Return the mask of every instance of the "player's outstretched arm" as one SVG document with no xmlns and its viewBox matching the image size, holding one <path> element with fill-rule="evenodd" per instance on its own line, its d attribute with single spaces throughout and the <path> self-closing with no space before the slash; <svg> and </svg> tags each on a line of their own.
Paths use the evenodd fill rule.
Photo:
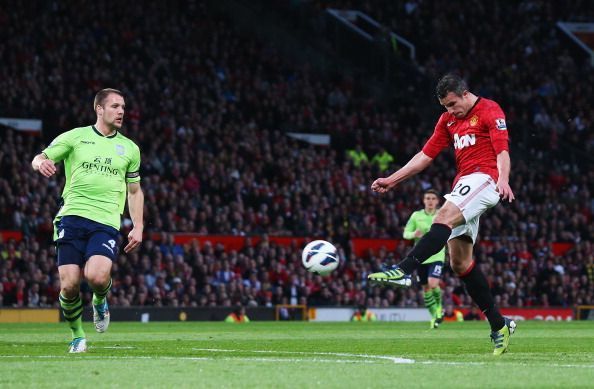
<svg viewBox="0 0 594 389">
<path fill-rule="evenodd" d="M 42 153 L 35 156 L 31 164 L 34 171 L 37 171 L 45 177 L 49 177 L 56 173 L 57 169 L 53 161 L 48 159 L 45 154 Z"/>
<path fill-rule="evenodd" d="M 420 172 L 429 166 L 433 160 L 422 151 L 421 151 L 411 158 L 406 165 L 389 176 L 390 177 L 379 178 L 374 181 L 371 186 L 372 190 L 379 193 L 385 193 L 394 188 L 399 183 Z"/>
<path fill-rule="evenodd" d="M 128 184 L 128 206 L 133 225 L 133 227 L 128 236 L 129 241 L 123 250 L 127 253 L 131 252 L 140 245 L 143 239 L 143 231 L 144 227 L 143 220 L 144 200 L 144 196 L 139 182 L 138 182 Z"/>
<path fill-rule="evenodd" d="M 509 185 L 509 176 L 511 167 L 511 163 L 510 158 L 508 151 L 504 150 L 497 155 L 497 164 L 499 175 L 498 181 L 496 185 L 497 190 L 501 196 L 502 200 L 507 200 L 511 203 L 515 198 L 515 197 L 511 188 Z"/>
</svg>

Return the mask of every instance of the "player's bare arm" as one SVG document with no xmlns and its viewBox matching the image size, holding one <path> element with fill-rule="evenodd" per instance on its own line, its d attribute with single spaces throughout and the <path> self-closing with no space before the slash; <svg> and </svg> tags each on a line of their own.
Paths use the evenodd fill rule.
<svg viewBox="0 0 594 389">
<path fill-rule="evenodd" d="M 371 188 L 374 191 L 380 193 L 385 193 L 394 188 L 396 185 L 412 176 L 417 174 L 422 171 L 430 165 L 433 159 L 426 155 L 424 152 L 420 151 L 408 161 L 408 163 L 400 169 L 395 172 L 391 175 L 387 177 L 377 179 L 372 183 Z"/>
<path fill-rule="evenodd" d="M 504 150 L 497 155 L 497 166 L 499 174 L 498 183 L 497 181 L 496 187 L 502 199 L 511 202 L 515 199 L 513 192 L 509 184 L 509 177 L 511 165 L 510 157 L 508 151 Z"/>
<path fill-rule="evenodd" d="M 31 164 L 34 171 L 40 172 L 43 176 L 47 177 L 51 177 L 52 175 L 56 173 L 57 169 L 55 166 L 54 162 L 48 159 L 45 154 L 42 153 L 35 156 Z"/>
<path fill-rule="evenodd" d="M 133 225 L 133 227 L 128 236 L 129 241 L 124 250 L 127 253 L 131 252 L 139 246 L 143 239 L 143 232 L 144 226 L 143 221 L 144 199 L 144 195 L 141 188 L 140 183 L 137 182 L 128 184 L 128 206 Z"/>
</svg>

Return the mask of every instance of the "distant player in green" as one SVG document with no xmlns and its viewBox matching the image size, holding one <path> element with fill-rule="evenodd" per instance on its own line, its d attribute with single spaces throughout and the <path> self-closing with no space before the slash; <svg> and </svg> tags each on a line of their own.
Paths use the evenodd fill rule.
<svg viewBox="0 0 594 389">
<path fill-rule="evenodd" d="M 86 337 L 82 327 L 83 306 L 80 296 L 80 284 L 83 276 L 93 290 L 93 302 L 94 324 L 97 332 L 107 331 L 110 317 L 106 296 L 112 286 L 111 275 L 112 262 L 117 258 L 120 222 L 127 196 L 129 210 L 133 224 L 124 250 L 127 254 L 141 244 L 143 236 L 143 218 L 144 196 L 140 186 L 140 152 L 138 146 L 119 132 L 123 122 L 125 105 L 122 93 L 114 89 L 104 89 L 98 92 L 94 100 L 94 108 L 97 118 L 95 125 L 77 128 L 57 136 L 50 145 L 32 160 L 33 169 L 48 178 L 57 172 L 55 164 L 64 160 L 65 184 L 62 195 L 63 203 L 54 221 L 54 238 L 56 242 L 61 291 L 59 298 L 63 314 L 72 332 L 71 353 L 78 353 L 87 351 Z"/>
<path fill-rule="evenodd" d="M 442 297 L 440 286 L 440 281 L 445 258 L 445 246 L 438 253 L 430 257 L 420 265 L 417 269 L 420 281 L 423 287 L 425 304 L 431 315 L 430 328 L 437 328 L 443 320 Z M 424 209 L 413 212 L 406 225 L 403 235 L 404 239 L 417 241 L 430 230 L 439 202 L 438 194 L 434 189 L 429 189 L 424 192 L 423 199 Z"/>
</svg>

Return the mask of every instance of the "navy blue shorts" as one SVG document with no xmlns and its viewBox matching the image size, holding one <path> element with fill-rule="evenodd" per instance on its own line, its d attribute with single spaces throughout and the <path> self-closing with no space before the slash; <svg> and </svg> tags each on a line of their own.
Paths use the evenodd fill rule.
<svg viewBox="0 0 594 389">
<path fill-rule="evenodd" d="M 428 278 L 430 277 L 434 278 L 441 279 L 444 262 L 432 262 L 434 263 L 424 264 L 420 265 L 417 269 L 417 271 L 419 278 L 420 285 L 424 285 L 428 284 Z"/>
<path fill-rule="evenodd" d="M 63 216 L 55 225 L 57 232 L 57 238 L 56 242 L 57 248 L 58 266 L 69 264 L 75 264 L 83 267 L 87 260 L 94 255 L 101 255 L 110 258 L 112 261 L 116 259 L 118 252 L 118 239 L 119 231 L 112 227 L 101 223 L 98 223 L 86 218 L 77 216 Z"/>
</svg>

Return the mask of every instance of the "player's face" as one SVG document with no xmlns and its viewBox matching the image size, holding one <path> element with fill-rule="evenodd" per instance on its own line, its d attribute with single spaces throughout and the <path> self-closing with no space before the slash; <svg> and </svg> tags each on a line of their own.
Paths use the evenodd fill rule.
<svg viewBox="0 0 594 389">
<path fill-rule="evenodd" d="M 453 92 L 449 92 L 443 99 L 439 99 L 440 104 L 451 114 L 455 117 L 459 119 L 463 118 L 468 112 L 470 108 L 469 104 L 468 91 L 464 91 L 461 97 Z"/>
<path fill-rule="evenodd" d="M 439 201 L 438 197 L 434 194 L 429 193 L 424 195 L 423 202 L 426 210 L 431 211 L 435 210 L 437 207 L 439 203 Z"/>
<path fill-rule="evenodd" d="M 115 93 L 111 93 L 105 100 L 104 105 L 100 105 L 97 110 L 98 114 L 102 120 L 109 128 L 116 129 L 120 129 L 123 123 L 125 104 L 123 97 Z"/>
</svg>

